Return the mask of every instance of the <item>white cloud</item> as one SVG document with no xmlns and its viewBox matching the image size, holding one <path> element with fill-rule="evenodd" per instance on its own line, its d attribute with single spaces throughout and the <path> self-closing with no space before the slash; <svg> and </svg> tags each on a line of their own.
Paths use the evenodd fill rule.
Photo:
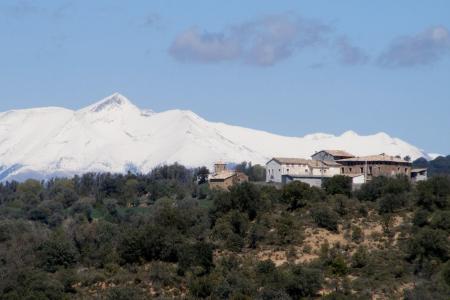
<svg viewBox="0 0 450 300">
<path fill-rule="evenodd" d="M 381 66 L 394 68 L 397 67 L 411 67 L 419 65 L 429 65 L 437 62 L 445 57 L 450 55 L 450 32 L 444 27 L 440 26 L 436 26 L 427 29 L 424 31 L 412 36 L 406 36 L 395 39 L 383 53 L 378 57 L 378 62 Z"/>
<path fill-rule="evenodd" d="M 316 21 L 308 20 L 288 14 L 270 16 L 251 22 L 230 26 L 221 32 L 212 33 L 201 32 L 196 28 L 188 29 L 177 36 L 169 49 L 169 53 L 177 60 L 182 61 L 202 62 L 206 63 L 233 60 L 248 64 L 259 66 L 270 66 L 288 58 L 305 48 L 319 45 L 327 39 L 327 34 L 332 31 L 328 26 Z"/>
</svg>

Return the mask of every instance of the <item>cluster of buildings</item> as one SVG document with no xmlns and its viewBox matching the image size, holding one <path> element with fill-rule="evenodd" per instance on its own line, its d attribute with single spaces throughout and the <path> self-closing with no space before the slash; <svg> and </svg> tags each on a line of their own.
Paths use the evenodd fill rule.
<svg viewBox="0 0 450 300">
<path fill-rule="evenodd" d="M 310 157 L 312 159 L 274 157 L 266 163 L 266 182 L 280 183 L 285 184 L 294 181 L 300 181 L 308 184 L 312 186 L 321 186 L 324 179 L 332 177 L 336 175 L 344 175 L 352 178 L 353 185 L 356 186 L 367 182 L 378 176 L 388 176 L 405 175 L 415 182 L 427 179 L 427 169 L 412 169 L 412 163 L 398 156 L 393 156 L 384 154 L 365 156 L 355 156 L 345 151 L 339 150 L 321 150 Z M 248 181 L 248 176 L 241 172 L 228 170 L 225 163 L 220 162 L 215 164 L 214 173 L 209 176 L 209 183 L 212 188 L 226 189 L 232 185 Z"/>
<path fill-rule="evenodd" d="M 392 156 L 384 154 L 365 156 L 355 156 L 347 152 L 340 150 L 323 150 L 312 155 L 311 159 L 287 158 L 274 157 L 266 165 L 266 182 L 288 183 L 292 181 L 301 181 L 309 184 L 313 186 L 321 186 L 323 179 L 337 175 L 343 175 L 351 177 L 354 185 L 362 184 L 377 176 L 394 176 L 402 174 L 408 176 L 414 181 L 426 180 L 427 176 L 427 169 L 412 169 L 412 163 L 398 156 Z"/>
</svg>

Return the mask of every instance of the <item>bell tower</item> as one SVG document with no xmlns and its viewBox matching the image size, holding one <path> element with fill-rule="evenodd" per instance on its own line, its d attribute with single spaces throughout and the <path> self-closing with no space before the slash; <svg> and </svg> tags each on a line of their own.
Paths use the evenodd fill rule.
<svg viewBox="0 0 450 300">
<path fill-rule="evenodd" d="M 218 162 L 214 164 L 214 169 L 216 174 L 218 174 L 222 172 L 226 171 L 226 164 L 223 162 Z"/>
</svg>

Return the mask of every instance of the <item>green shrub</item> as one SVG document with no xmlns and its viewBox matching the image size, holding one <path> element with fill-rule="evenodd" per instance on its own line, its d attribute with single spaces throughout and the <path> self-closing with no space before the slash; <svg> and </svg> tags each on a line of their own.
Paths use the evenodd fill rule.
<svg viewBox="0 0 450 300">
<path fill-rule="evenodd" d="M 311 189 L 308 184 L 297 181 L 294 181 L 285 185 L 282 190 L 282 201 L 288 204 L 290 209 L 293 210 L 306 206 L 308 200 L 311 195 Z"/>
<path fill-rule="evenodd" d="M 327 207 L 316 207 L 312 209 L 311 210 L 311 215 L 315 223 L 320 227 L 333 231 L 337 232 L 338 230 L 338 215 L 333 211 Z"/>
<path fill-rule="evenodd" d="M 445 231 L 428 228 L 426 227 L 419 230 L 418 233 L 413 236 L 408 245 L 409 258 L 412 259 L 437 258 L 443 261 L 448 260 L 450 253 L 450 243 L 448 237 L 448 235 Z"/>
<path fill-rule="evenodd" d="M 429 221 L 430 215 L 429 211 L 422 209 L 420 209 L 416 211 L 413 217 L 413 225 L 419 227 L 423 227 L 429 224 Z"/>
<path fill-rule="evenodd" d="M 74 265 L 77 261 L 78 254 L 73 242 L 66 237 L 63 232 L 56 232 L 50 236 L 50 238 L 41 245 L 39 250 L 41 258 L 41 264 L 44 269 L 50 272 L 55 272 L 58 267 L 62 267 L 67 268 Z"/>
<path fill-rule="evenodd" d="M 330 178 L 325 178 L 322 184 L 322 188 L 324 189 L 327 194 L 332 195 L 341 194 L 350 197 L 352 193 L 352 178 L 347 176 L 340 175 L 336 175 Z"/>
<path fill-rule="evenodd" d="M 353 226 L 352 229 L 352 234 L 351 238 L 353 242 L 358 243 L 362 243 L 360 242 L 364 241 L 364 234 L 360 227 L 356 226 Z"/>
<path fill-rule="evenodd" d="M 286 278 L 285 289 L 287 293 L 291 298 L 296 299 L 300 299 L 306 297 L 315 297 L 322 286 L 323 279 L 320 271 L 316 269 L 312 269 L 299 266 L 293 266 L 288 272 Z"/>
</svg>

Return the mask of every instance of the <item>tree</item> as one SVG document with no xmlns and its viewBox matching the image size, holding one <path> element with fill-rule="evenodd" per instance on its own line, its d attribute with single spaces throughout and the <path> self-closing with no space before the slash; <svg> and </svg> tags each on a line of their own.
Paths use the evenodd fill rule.
<svg viewBox="0 0 450 300">
<path fill-rule="evenodd" d="M 326 191 L 326 193 L 330 195 L 341 194 L 350 197 L 352 192 L 352 178 L 347 176 L 340 175 L 336 175 L 330 178 L 324 178 L 324 180 L 322 184 L 322 188 Z"/>
<path fill-rule="evenodd" d="M 252 183 L 245 182 L 238 185 L 234 185 L 230 190 L 230 195 L 232 207 L 239 210 L 239 211 L 247 213 L 248 217 L 252 220 L 256 217 L 258 211 L 264 210 L 267 205 L 261 201 L 261 197 L 259 189 Z"/>
<path fill-rule="evenodd" d="M 338 215 L 333 211 L 327 207 L 323 206 L 319 207 L 316 207 L 311 210 L 311 215 L 315 223 L 320 227 L 322 227 L 331 231 L 333 231 L 337 232 L 338 230 Z"/>
<path fill-rule="evenodd" d="M 416 211 L 413 218 L 413 225 L 419 227 L 424 227 L 424 226 L 429 224 L 429 220 L 430 214 L 427 210 L 421 209 L 420 209 Z"/>
<path fill-rule="evenodd" d="M 247 175 L 248 176 L 250 181 L 254 181 L 256 182 L 261 181 L 265 181 L 266 177 L 266 168 L 258 164 L 257 165 L 253 165 L 251 164 L 253 163 L 244 161 L 245 162 L 239 163 L 241 164 L 236 165 L 235 169 L 236 171 L 241 172 Z"/>
<path fill-rule="evenodd" d="M 44 269 L 50 272 L 55 272 L 58 267 L 62 267 L 67 268 L 73 265 L 77 262 L 77 258 L 78 254 L 73 242 L 66 237 L 63 232 L 59 231 L 60 232 L 56 232 L 50 236 L 49 240 L 45 241 L 40 247 L 41 263 Z"/>
<path fill-rule="evenodd" d="M 213 266 L 213 247 L 211 244 L 201 241 L 191 244 L 182 244 L 178 250 L 179 256 L 179 267 L 183 272 L 191 268 L 198 267 L 202 269 L 195 273 L 200 276 L 209 273 Z"/>
<path fill-rule="evenodd" d="M 443 261 L 449 260 L 450 250 L 450 243 L 448 239 L 448 234 L 444 231 L 425 227 L 419 230 L 418 233 L 413 236 L 408 245 L 409 259 L 415 259 L 417 258 L 421 260 L 425 258 L 437 258 Z"/>
<path fill-rule="evenodd" d="M 202 184 L 207 183 L 208 179 L 208 177 L 210 173 L 209 169 L 206 167 L 205 166 L 198 168 L 195 172 L 195 176 L 197 179 L 197 184 L 201 185 Z"/>
<path fill-rule="evenodd" d="M 408 198 L 406 194 L 404 193 L 402 194 L 387 194 L 378 199 L 379 212 L 382 214 L 395 212 L 402 208 L 406 206 L 408 202 Z"/>
<path fill-rule="evenodd" d="M 450 177 L 444 176 L 435 176 L 426 181 L 422 181 L 417 184 L 418 199 L 417 204 L 422 207 L 426 209 L 431 210 L 438 208 L 442 209 L 448 207 L 450 204 Z"/>
<path fill-rule="evenodd" d="M 292 182 L 287 184 L 283 187 L 282 192 L 282 201 L 288 204 L 290 210 L 294 210 L 306 206 L 308 198 L 311 196 L 311 189 L 309 185 L 305 183 L 297 181 Z"/>
</svg>

